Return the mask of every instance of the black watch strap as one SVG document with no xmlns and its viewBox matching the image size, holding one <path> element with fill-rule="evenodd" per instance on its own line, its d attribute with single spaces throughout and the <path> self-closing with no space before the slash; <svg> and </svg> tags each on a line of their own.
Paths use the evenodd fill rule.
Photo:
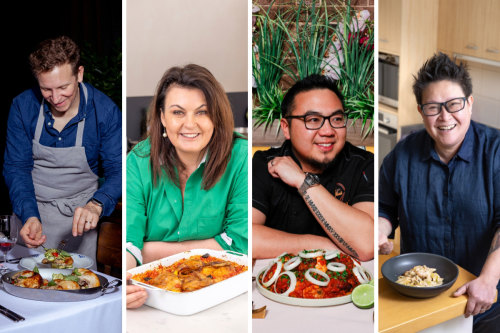
<svg viewBox="0 0 500 333">
<path fill-rule="evenodd" d="M 94 198 L 93 198 L 88 202 L 91 202 L 100 207 L 101 207 L 101 212 L 99 217 L 102 217 L 103 215 L 104 210 L 103 203 L 98 200 Z"/>
<path fill-rule="evenodd" d="M 311 187 L 319 185 L 319 178 L 317 175 L 310 173 L 306 172 L 305 174 L 306 176 L 303 183 L 302 184 L 299 188 L 299 192 L 301 195 L 305 195 L 306 191 Z"/>
</svg>

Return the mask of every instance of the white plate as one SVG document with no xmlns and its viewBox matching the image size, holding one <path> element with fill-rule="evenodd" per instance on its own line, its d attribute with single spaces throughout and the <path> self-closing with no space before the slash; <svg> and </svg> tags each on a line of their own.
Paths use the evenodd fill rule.
<svg viewBox="0 0 500 333">
<path fill-rule="evenodd" d="M 247 292 L 247 285 L 250 278 L 250 274 L 247 268 L 247 271 L 212 285 L 190 292 L 173 292 L 138 283 L 132 279 L 132 283 L 144 286 L 148 293 L 148 298 L 145 304 L 163 311 L 178 315 L 191 315 L 217 305 L 246 292 Z M 238 264 L 248 266 L 248 259 L 246 255 L 242 254 L 231 254 L 235 252 L 220 251 L 205 249 L 194 249 L 189 251 L 184 252 L 149 263 L 129 270 L 132 275 L 144 272 L 148 270 L 153 269 L 159 265 L 168 266 L 183 258 L 188 258 L 193 255 L 202 255 L 207 253 L 212 256 L 225 260 L 233 261 Z"/>
<path fill-rule="evenodd" d="M 25 269 L 32 270 L 35 266 L 35 265 L 39 268 L 51 268 L 51 264 L 43 264 L 42 261 L 45 258 L 43 253 L 29 257 L 22 258 L 19 264 Z M 90 268 L 94 263 L 92 259 L 84 255 L 75 253 L 70 253 L 73 259 L 73 268 Z"/>
<path fill-rule="evenodd" d="M 265 271 L 269 267 L 264 267 L 257 275 L 256 279 L 256 283 L 258 291 L 264 296 L 274 301 L 279 302 L 284 304 L 300 306 L 311 307 L 317 307 L 337 305 L 348 303 L 352 301 L 351 294 L 334 298 L 316 299 L 311 299 L 291 297 L 285 296 L 271 292 L 261 285 L 259 278 Z M 371 278 L 372 274 L 368 272 Z"/>
</svg>

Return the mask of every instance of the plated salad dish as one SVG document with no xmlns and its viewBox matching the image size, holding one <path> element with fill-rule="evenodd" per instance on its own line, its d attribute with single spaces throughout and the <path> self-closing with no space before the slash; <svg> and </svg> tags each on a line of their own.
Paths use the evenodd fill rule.
<svg viewBox="0 0 500 333">
<path fill-rule="evenodd" d="M 304 250 L 297 254 L 285 253 L 274 259 L 269 266 L 262 270 L 257 277 L 258 290 L 265 296 L 274 300 L 288 304 L 312 306 L 317 306 L 339 304 L 351 301 L 351 294 L 354 288 L 361 284 L 369 283 L 372 278 L 370 273 L 354 258 L 337 250 Z"/>
<path fill-rule="evenodd" d="M 63 250 L 57 249 L 47 249 L 44 254 L 44 258 L 42 261 L 43 264 L 50 264 L 52 269 L 53 268 L 65 269 L 73 268 L 74 261 L 70 253 Z"/>
</svg>

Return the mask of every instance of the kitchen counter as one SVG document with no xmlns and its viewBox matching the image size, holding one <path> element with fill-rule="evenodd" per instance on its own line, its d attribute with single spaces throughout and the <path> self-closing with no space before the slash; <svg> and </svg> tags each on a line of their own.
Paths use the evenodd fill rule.
<svg viewBox="0 0 500 333">
<path fill-rule="evenodd" d="M 457 297 L 451 295 L 462 285 L 476 278 L 474 275 L 459 266 L 459 274 L 457 279 L 452 287 L 436 297 L 423 299 L 412 298 L 402 295 L 392 288 L 382 276 L 381 272 L 381 268 L 384 262 L 397 254 L 393 253 L 390 255 L 379 255 L 379 285 L 379 332 L 387 333 L 402 332 L 414 332 L 429 328 L 452 320 L 456 326 L 458 320 L 458 325 L 464 326 L 464 324 L 472 325 L 472 316 L 466 319 L 463 316 L 468 297 L 464 295 Z"/>
</svg>

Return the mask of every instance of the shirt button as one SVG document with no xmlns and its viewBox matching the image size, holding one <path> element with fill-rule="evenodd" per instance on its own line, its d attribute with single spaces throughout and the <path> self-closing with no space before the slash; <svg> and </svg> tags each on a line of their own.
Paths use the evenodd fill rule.
<svg viewBox="0 0 500 333">
<path fill-rule="evenodd" d="M 63 139 L 60 137 L 57 139 L 60 141 Z"/>
<path fill-rule="evenodd" d="M 174 203 L 177 203 L 177 200 L 174 200 Z"/>
<path fill-rule="evenodd" d="M 177 234 L 180 235 L 180 231 L 178 231 Z"/>
<path fill-rule="evenodd" d="M 52 125 L 51 122 L 48 122 L 48 125 L 51 126 Z"/>
</svg>

